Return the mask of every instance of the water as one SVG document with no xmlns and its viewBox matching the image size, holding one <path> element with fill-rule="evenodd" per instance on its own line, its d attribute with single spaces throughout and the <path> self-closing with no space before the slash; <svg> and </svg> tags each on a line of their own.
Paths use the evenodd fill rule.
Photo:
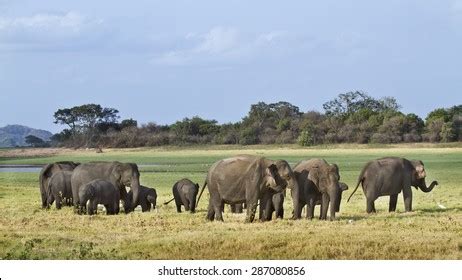
<svg viewBox="0 0 462 280">
<path fill-rule="evenodd" d="M 32 173 L 39 173 L 42 168 L 42 166 L 27 165 L 0 165 L 0 173 L 23 173 L 27 172 Z M 157 167 L 162 165 L 156 164 L 145 164 L 137 166 L 140 168 Z"/>
<path fill-rule="evenodd" d="M 8 172 L 13 173 L 23 173 L 27 172 L 32 173 L 39 173 L 42 168 L 42 166 L 38 166 L 20 165 L 0 165 L 0 173 L 4 173 Z"/>
</svg>

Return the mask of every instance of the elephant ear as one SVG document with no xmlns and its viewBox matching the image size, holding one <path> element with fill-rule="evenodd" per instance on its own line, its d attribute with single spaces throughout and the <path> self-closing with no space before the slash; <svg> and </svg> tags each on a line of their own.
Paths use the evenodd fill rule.
<svg viewBox="0 0 462 280">
<path fill-rule="evenodd" d="M 333 172 L 338 175 L 338 179 L 340 180 L 340 177 L 339 168 L 337 164 L 331 164 L 330 167 L 330 171 Z"/>
<path fill-rule="evenodd" d="M 345 191 L 349 189 L 348 185 L 345 183 L 341 182 L 340 181 L 339 186 L 342 191 Z"/>
<path fill-rule="evenodd" d="M 277 185 L 276 180 L 277 169 L 276 165 L 272 164 L 266 168 L 265 172 L 265 176 L 264 178 L 266 187 L 271 188 L 276 188 Z"/>
<path fill-rule="evenodd" d="M 95 190 L 93 185 L 89 185 L 87 189 L 87 194 L 89 199 L 94 198 L 95 194 Z"/>
<path fill-rule="evenodd" d="M 320 172 L 321 172 L 318 166 L 315 167 L 310 169 L 308 175 L 308 179 L 313 182 L 317 189 L 319 190 Z"/>
<path fill-rule="evenodd" d="M 121 177 L 123 172 L 123 168 L 122 164 L 117 162 L 114 167 L 112 171 L 112 175 L 116 180 L 118 183 L 121 179 Z"/>
</svg>

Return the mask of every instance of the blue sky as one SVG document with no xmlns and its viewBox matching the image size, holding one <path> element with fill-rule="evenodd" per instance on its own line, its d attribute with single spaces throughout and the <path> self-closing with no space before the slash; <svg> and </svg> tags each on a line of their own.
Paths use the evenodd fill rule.
<svg viewBox="0 0 462 280">
<path fill-rule="evenodd" d="M 414 112 L 423 117 L 434 108 L 462 104 L 462 0 L 440 1 L 253 1 L 80 1 L 44 0 L 38 1 L 0 0 L 0 126 L 16 123 L 57 132 L 62 128 L 53 124 L 53 112 L 60 108 L 94 102 L 119 109 L 123 118 L 133 118 L 142 123 L 152 121 L 162 124 L 197 115 L 224 123 L 238 121 L 248 112 L 250 105 L 259 101 L 271 102 L 288 101 L 304 110 L 322 110 L 322 104 L 341 93 L 354 90 L 362 90 L 375 97 L 390 96 L 397 98 L 404 112 Z"/>
</svg>

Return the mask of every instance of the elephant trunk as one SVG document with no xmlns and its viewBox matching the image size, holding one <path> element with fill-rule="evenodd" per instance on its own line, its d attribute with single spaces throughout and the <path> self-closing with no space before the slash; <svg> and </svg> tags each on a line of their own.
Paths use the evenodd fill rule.
<svg viewBox="0 0 462 280">
<path fill-rule="evenodd" d="M 335 220 L 335 214 L 337 211 L 338 213 L 340 208 L 341 192 L 337 189 L 335 189 L 329 193 L 330 203 L 330 219 L 331 221 Z"/>
<path fill-rule="evenodd" d="M 51 164 L 47 164 L 41 171 L 39 177 L 40 184 L 40 188 L 42 203 L 42 208 L 47 208 L 48 204 L 48 194 L 46 190 L 47 188 L 47 173 L 51 166 Z"/>
<path fill-rule="evenodd" d="M 133 194 L 133 197 L 131 205 L 133 205 L 131 206 L 137 205 L 139 195 L 140 185 L 139 181 L 139 177 L 135 177 L 132 179 L 131 186 L 131 190 Z M 134 209 L 129 209 L 132 210 Z"/>
<path fill-rule="evenodd" d="M 293 188 L 291 189 L 291 193 L 293 204 L 293 219 L 301 219 L 301 215 L 300 198 L 301 193 L 300 186 L 297 182 L 296 180 L 293 181 L 295 182 Z"/>
<path fill-rule="evenodd" d="M 335 207 L 335 211 L 336 213 L 340 212 L 340 207 L 342 196 L 342 191 L 339 191 L 337 195 L 336 201 L 334 205 Z"/>
<path fill-rule="evenodd" d="M 425 179 L 421 179 L 418 185 L 419 189 L 426 193 L 431 192 L 435 186 L 436 186 L 439 184 L 435 181 L 434 180 L 428 188 L 425 181 Z"/>
</svg>

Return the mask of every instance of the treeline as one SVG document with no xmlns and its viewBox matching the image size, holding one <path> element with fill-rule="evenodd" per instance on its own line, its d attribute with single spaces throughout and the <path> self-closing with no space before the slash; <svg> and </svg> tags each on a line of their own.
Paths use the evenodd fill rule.
<svg viewBox="0 0 462 280">
<path fill-rule="evenodd" d="M 446 108 L 440 108 L 430 112 L 424 120 L 415 114 L 405 114 L 400 111 L 400 107 L 395 98 L 387 97 L 376 99 L 362 92 L 357 91 L 341 94 L 336 98 L 323 104 L 324 112 L 311 111 L 303 112 L 296 106 L 287 102 L 282 102 L 267 104 L 263 102 L 252 105 L 248 114 L 240 121 L 236 123 L 219 124 L 214 120 L 207 120 L 199 117 L 187 118 L 170 125 L 159 125 L 153 122 L 139 125 L 136 120 L 130 119 L 119 121 L 118 110 L 113 108 L 104 108 L 96 104 L 90 104 L 57 110 L 54 115 L 55 122 L 69 127 L 52 137 L 54 145 L 73 147 L 116 147 L 120 148 L 133 147 L 172 145 L 205 144 L 239 144 L 243 145 L 264 144 L 288 144 L 297 143 L 302 146 L 336 143 L 375 143 L 450 142 L 462 140 L 462 105 Z"/>
</svg>

